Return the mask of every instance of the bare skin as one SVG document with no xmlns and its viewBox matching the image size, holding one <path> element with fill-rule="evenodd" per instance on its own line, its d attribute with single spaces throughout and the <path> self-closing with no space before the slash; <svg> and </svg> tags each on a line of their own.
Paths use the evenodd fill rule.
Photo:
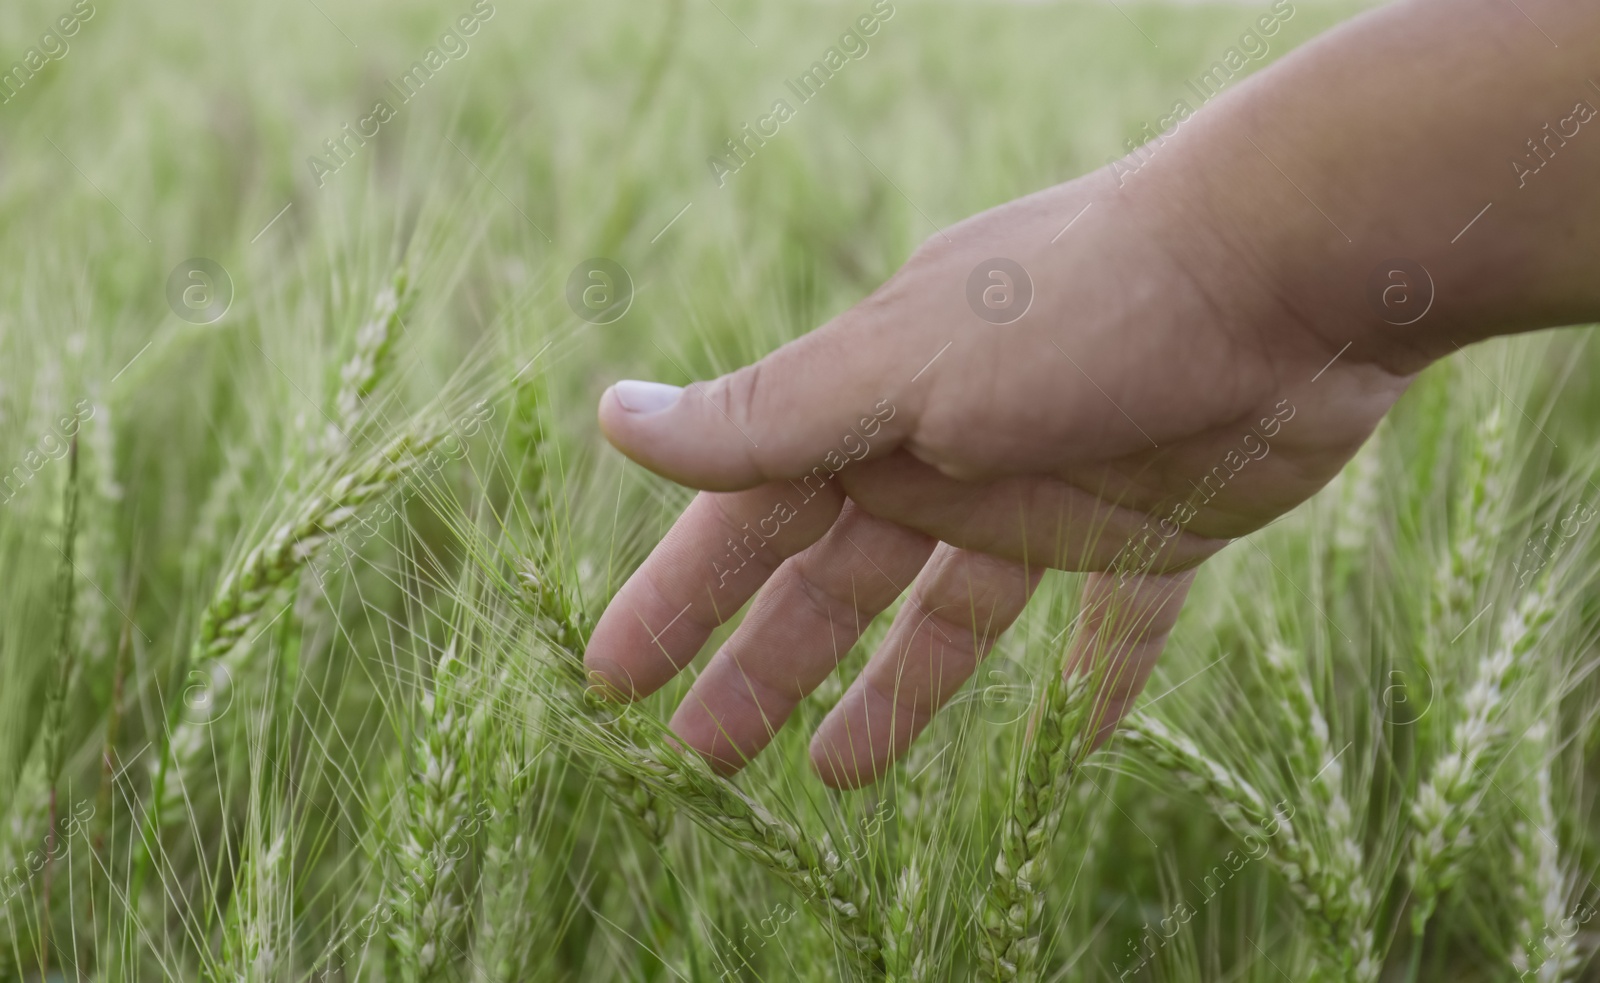
<svg viewBox="0 0 1600 983">
<path fill-rule="evenodd" d="M 1307 499 L 1336 475 L 1425 365 L 1489 336 L 1600 319 L 1600 117 L 1584 123 L 1577 102 L 1600 108 L 1600 8 L 1589 0 L 1405 0 L 1356 19 L 1219 96 L 1140 157 L 974 216 L 930 238 L 889 281 L 858 305 L 751 366 L 685 390 L 626 381 L 607 390 L 599 405 L 602 430 L 623 453 L 658 474 L 703 490 L 611 603 L 590 640 L 587 666 L 624 699 L 650 694 L 694 659 L 714 629 L 761 593 L 738 629 L 711 659 L 671 721 L 675 734 L 727 773 L 760 751 L 877 614 L 910 589 L 885 641 L 813 737 L 812 762 L 826 784 L 853 788 L 881 777 L 1021 612 L 1045 567 L 1088 572 L 1085 616 L 1068 667 L 1108 659 L 1103 737 L 1136 699 L 1161 651 L 1199 563 Z M 969 301 L 968 278 L 1008 291 L 989 271 L 996 256 L 1020 265 L 1033 289 L 1025 314 L 1003 325 L 983 319 Z"/>
</svg>

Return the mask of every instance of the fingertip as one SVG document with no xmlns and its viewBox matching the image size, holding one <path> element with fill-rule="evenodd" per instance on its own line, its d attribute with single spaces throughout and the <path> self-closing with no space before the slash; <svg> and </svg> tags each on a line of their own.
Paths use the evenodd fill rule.
<svg viewBox="0 0 1600 983">
<path fill-rule="evenodd" d="M 607 387 L 601 396 L 597 408 L 598 422 L 602 433 L 612 445 L 630 457 L 634 456 L 630 449 L 636 442 L 639 415 L 631 412 L 625 407 L 617 389 L 630 380 L 624 380 Z"/>
<path fill-rule="evenodd" d="M 608 701 L 624 703 L 632 703 L 641 696 L 634 684 L 631 674 L 617 661 L 606 656 L 594 654 L 592 649 L 584 654 L 584 668 L 587 690 Z"/>
<path fill-rule="evenodd" d="M 612 402 L 624 413 L 635 419 L 644 419 L 665 411 L 673 407 L 681 397 L 684 391 L 683 387 L 658 382 L 637 380 L 620 380 L 607 389 Z"/>
<path fill-rule="evenodd" d="M 810 758 L 812 769 L 823 784 L 832 789 L 843 791 L 855 790 L 876 781 L 878 777 L 869 752 L 868 759 L 868 770 L 863 771 L 854 748 L 847 740 L 843 747 L 824 736 L 824 730 L 819 729 L 810 746 Z"/>
<path fill-rule="evenodd" d="M 814 737 L 809 748 L 809 758 L 811 767 L 814 773 L 824 786 L 837 790 L 845 788 L 842 774 L 835 766 L 819 735 Z"/>
<path fill-rule="evenodd" d="M 602 428 L 610 438 L 613 431 L 624 437 L 633 428 L 650 425 L 653 420 L 676 405 L 685 390 L 681 387 L 664 383 L 636 380 L 620 380 L 607 388 L 601 396 L 598 411 Z"/>
<path fill-rule="evenodd" d="M 669 723 L 669 733 L 675 737 L 685 749 L 697 755 L 720 777 L 731 777 L 743 769 L 749 761 L 729 739 L 724 728 L 705 705 L 690 694 L 678 707 Z"/>
<path fill-rule="evenodd" d="M 744 447 L 750 436 L 704 399 L 684 400 L 684 387 L 638 380 L 621 380 L 606 389 L 599 400 L 597 418 L 602 433 L 611 445 L 635 463 L 674 482 L 702 490 L 733 491 L 748 489 L 766 480 Z"/>
</svg>

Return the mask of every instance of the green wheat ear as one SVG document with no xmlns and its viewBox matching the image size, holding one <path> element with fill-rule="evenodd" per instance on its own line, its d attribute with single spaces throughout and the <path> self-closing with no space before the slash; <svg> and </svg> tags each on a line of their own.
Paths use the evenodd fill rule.
<svg viewBox="0 0 1600 983">
<path fill-rule="evenodd" d="M 1479 603 L 1489 576 L 1493 549 L 1503 533 L 1506 510 L 1503 466 L 1508 438 L 1504 416 L 1498 404 L 1492 407 L 1476 429 L 1471 455 L 1462 478 L 1462 491 L 1455 505 L 1451 525 L 1451 545 L 1434 586 L 1429 618 L 1434 631 L 1425 647 L 1429 671 L 1440 668 L 1433 657 L 1474 617 L 1474 605 Z"/>
<path fill-rule="evenodd" d="M 1557 751 L 1550 740 L 1549 727 L 1541 720 L 1528 729 L 1521 742 L 1527 747 L 1521 758 L 1532 761 L 1532 788 L 1526 810 L 1513 827 L 1511 859 L 1514 874 L 1515 930 L 1511 946 L 1511 967 L 1519 973 L 1518 978 L 1557 983 L 1569 979 L 1582 961 L 1576 940 L 1561 937 L 1563 920 L 1570 918 L 1569 878 L 1561 860 L 1560 829 L 1556 817 L 1552 776 L 1552 759 Z"/>
<path fill-rule="evenodd" d="M 1352 947 L 1352 928 L 1341 916 L 1350 901 L 1347 882 L 1331 874 L 1320 852 L 1282 812 L 1273 807 L 1253 785 L 1224 764 L 1205 754 L 1192 740 L 1146 714 L 1137 714 L 1124 723 L 1120 733 L 1126 744 L 1210 803 L 1214 812 L 1227 828 L 1243 839 L 1269 829 L 1267 859 L 1288 886 L 1316 930 L 1316 942 L 1329 965 L 1342 967 L 1353 978 L 1372 969 L 1363 944 Z"/>
<path fill-rule="evenodd" d="M 1065 678 L 1055 671 L 1040 704 L 1036 707 L 1011 803 L 1002 824 L 1000 842 L 983 911 L 983 927 L 988 937 L 990 974 L 994 980 L 1036 980 L 1047 879 L 1046 852 L 1058 828 L 1077 769 L 1090 746 L 1095 730 L 1088 718 L 1096 675 L 1076 672 Z"/>
<path fill-rule="evenodd" d="M 618 705 L 587 684 L 581 661 L 592 625 L 563 592 L 543 579 L 529 561 L 523 561 L 518 572 L 522 605 L 534 617 L 556 651 L 557 671 L 568 694 L 568 705 L 579 708 L 567 718 L 588 737 L 590 749 L 600 758 L 608 794 L 652 835 L 664 824 L 669 808 L 683 811 L 735 852 L 763 866 L 801 895 L 826 926 L 846 954 L 863 966 L 876 969 L 881 961 L 881 945 L 866 885 L 825 839 L 819 844 L 791 821 L 778 817 L 729 781 L 715 775 L 698 755 L 682 752 L 662 739 L 660 724 L 651 725 L 639 707 L 618 714 Z"/>
<path fill-rule="evenodd" d="M 70 463 L 64 494 L 61 554 L 61 565 L 58 573 L 59 625 L 54 672 L 46 698 L 46 709 L 42 726 L 43 744 L 42 757 L 52 779 L 61 772 L 63 751 L 64 710 L 75 669 L 76 624 L 73 617 L 77 578 L 77 568 L 73 560 L 79 520 L 79 470 L 78 441 L 74 437 L 69 455 Z"/>
<path fill-rule="evenodd" d="M 356 332 L 354 350 L 349 360 L 340 371 L 341 384 L 334 401 L 334 419 L 328 423 L 325 439 L 326 453 L 333 454 L 348 448 L 349 440 L 364 426 L 366 404 L 392 370 L 395 344 L 413 299 L 407 269 L 403 265 L 395 271 L 389 284 L 380 290 L 374 298 L 369 316 Z"/>
<path fill-rule="evenodd" d="M 78 441 L 71 443 L 69 472 L 63 490 L 63 515 L 57 575 L 57 637 L 37 744 L 27 749 L 21 774 L 10 792 L 10 802 L 0 807 L 0 889 L 4 889 L 13 871 L 24 862 L 30 847 L 41 842 L 54 843 L 60 806 L 56 786 L 63 767 L 66 702 L 75 677 L 77 627 L 73 614 L 79 572 L 73 558 L 79 521 L 79 488 Z M 40 952 L 48 952 L 50 860 L 47 855 L 41 925 Z M 9 939 L 15 931 L 10 897 L 0 895 L 0 939 Z"/>
<path fill-rule="evenodd" d="M 390 907 L 396 914 L 390 937 L 398 955 L 401 978 L 408 981 L 439 979 L 447 973 L 468 914 L 461 883 L 467 874 L 456 853 L 470 844 L 464 829 L 474 816 L 469 794 L 473 761 L 486 745 L 490 704 L 470 699 L 469 670 L 458 651 L 459 638 L 453 638 L 433 668 L 432 685 L 421 695 L 421 714 L 407 786 L 405 820 L 396 838 L 395 865 L 400 874 Z"/>
<path fill-rule="evenodd" d="M 1557 605 L 1548 568 L 1500 622 L 1498 640 L 1479 661 L 1473 681 L 1464 698 L 1461 716 L 1449 734 L 1451 749 L 1437 761 L 1412 802 L 1413 849 L 1408 871 L 1413 893 L 1412 928 L 1420 937 L 1444 894 L 1463 874 L 1465 857 L 1476 841 L 1472 818 L 1476 805 L 1491 789 L 1484 771 L 1505 739 L 1505 719 L 1510 688 L 1528 669 L 1528 659 L 1544 636 L 1547 624 L 1555 617 Z"/>
<path fill-rule="evenodd" d="M 327 489 L 306 492 L 292 510 L 291 518 L 277 525 L 226 574 L 201 618 L 191 657 L 195 685 L 183 694 L 190 715 L 174 714 L 169 740 L 152 765 L 152 806 L 149 830 L 154 837 L 180 814 L 185 800 L 183 775 L 199 765 L 213 713 L 227 709 L 235 679 L 244 672 L 252 638 L 246 638 L 262 622 L 271 601 L 291 578 L 310 563 L 364 508 L 396 488 L 416 472 L 443 434 L 436 426 L 422 424 L 402 432 L 333 481 Z"/>
<path fill-rule="evenodd" d="M 524 560 L 517 573 L 526 610 L 537 613 L 541 630 L 550 638 L 556 653 L 555 671 L 572 706 L 576 707 L 598 727 L 604 728 L 615 706 L 602 691 L 590 685 L 581 660 L 593 625 L 565 593 L 553 584 L 546 584 L 531 561 Z M 632 819 L 652 844 L 659 846 L 669 832 L 674 812 L 670 804 L 625 769 L 602 759 L 600 769 L 608 797 Z"/>
<path fill-rule="evenodd" d="M 1289 756 L 1296 779 L 1310 787 L 1300 801 L 1310 804 L 1318 818 L 1302 824 L 1308 840 L 1323 840 L 1317 881 L 1324 884 L 1320 909 L 1344 975 L 1355 981 L 1374 980 L 1382 967 L 1375 951 L 1374 933 L 1368 924 L 1375 903 L 1365 877 L 1366 862 L 1360 831 L 1343 788 L 1343 765 L 1330 737 L 1329 724 L 1311 684 L 1309 663 L 1278 641 L 1268 644 L 1263 660 L 1272 693 L 1287 712 Z"/>
<path fill-rule="evenodd" d="M 554 931 L 555 918 L 537 892 L 536 871 L 545 849 L 539 834 L 549 832 L 547 816 L 529 816 L 531 794 L 544 774 L 547 744 L 530 749 L 520 724 L 503 733 L 490 732 L 499 738 L 489 751 L 491 763 L 484 781 L 491 814 L 485 841 L 479 891 L 480 907 L 471 951 L 474 983 L 498 983 L 503 980 L 539 978 L 549 955 L 537 941 Z M 508 690 L 508 674 L 504 672 L 487 678 L 480 699 L 496 700 Z"/>
</svg>

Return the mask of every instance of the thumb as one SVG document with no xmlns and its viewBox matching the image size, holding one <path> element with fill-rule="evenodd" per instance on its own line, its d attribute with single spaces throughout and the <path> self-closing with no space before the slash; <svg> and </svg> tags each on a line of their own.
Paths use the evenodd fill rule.
<svg viewBox="0 0 1600 983">
<path fill-rule="evenodd" d="M 916 414 L 903 397 L 913 370 L 893 373 L 893 332 L 865 327 L 848 315 L 787 344 L 755 363 L 708 382 L 694 382 L 685 387 L 632 380 L 620 381 L 606 390 L 598 406 L 601 429 L 614 446 L 637 463 L 680 484 L 712 491 L 741 490 L 771 481 L 816 474 L 823 481 L 852 461 L 883 456 L 898 447 L 910 432 Z"/>
</svg>

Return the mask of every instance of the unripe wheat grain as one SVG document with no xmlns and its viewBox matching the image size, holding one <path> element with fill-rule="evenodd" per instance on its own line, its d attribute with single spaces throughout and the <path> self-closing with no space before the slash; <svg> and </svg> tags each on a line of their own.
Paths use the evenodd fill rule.
<svg viewBox="0 0 1600 983">
<path fill-rule="evenodd" d="M 555 651 L 559 678 L 580 711 L 569 718 L 612 769 L 603 772 L 613 798 L 634 814 L 648 832 L 667 820 L 665 805 L 675 806 L 737 853 L 759 863 L 799 893 L 830 930 L 835 940 L 852 958 L 866 965 L 878 965 L 882 952 L 865 884 L 825 841 L 819 844 L 793 823 L 775 815 L 728 780 L 715 775 L 698 755 L 682 752 L 661 738 L 659 725 L 652 727 L 636 712 L 618 712 L 618 705 L 585 684 L 581 658 L 592 626 L 575 605 L 525 561 L 518 572 L 522 606 L 539 621 Z"/>
<path fill-rule="evenodd" d="M 1322 917 L 1327 920 L 1330 937 L 1344 940 L 1339 949 L 1340 966 L 1347 978 L 1359 981 L 1373 980 L 1382 966 L 1375 953 L 1373 931 L 1367 924 L 1373 909 L 1372 891 L 1364 877 L 1365 859 L 1353 813 L 1343 790 L 1343 768 L 1331 743 L 1329 725 L 1309 680 L 1309 667 L 1280 642 L 1268 644 L 1263 660 L 1275 694 L 1287 711 L 1291 734 L 1290 757 L 1298 780 L 1310 783 L 1310 799 L 1324 822 L 1304 824 L 1307 840 L 1327 842 L 1320 854 L 1318 878 L 1326 883 Z"/>
<path fill-rule="evenodd" d="M 1056 673 L 1036 711 L 1008 812 L 1001 828 L 1000 844 L 984 906 L 983 926 L 988 938 L 990 974 L 995 980 L 1026 980 L 1035 979 L 1044 899 L 1046 849 L 1057 830 L 1078 765 L 1089 748 L 1095 728 L 1084 725 L 1093 689 L 1091 673 L 1074 673 L 1065 679 Z"/>
<path fill-rule="evenodd" d="M 1518 678 L 1527 658 L 1542 637 L 1545 624 L 1556 614 L 1550 575 L 1548 569 L 1501 622 L 1498 643 L 1479 661 L 1475 680 L 1462 701 L 1462 715 L 1449 734 L 1451 749 L 1437 762 L 1427 780 L 1419 788 L 1411 811 L 1414 839 L 1409 872 L 1414 902 L 1412 925 L 1419 936 L 1432 915 L 1441 894 L 1450 888 L 1461 873 L 1461 861 L 1473 842 L 1472 807 L 1487 791 L 1488 779 L 1482 770 L 1503 738 L 1508 686 Z"/>
<path fill-rule="evenodd" d="M 277 525 L 224 576 L 203 614 L 191 657 L 200 681 L 184 697 L 190 714 L 176 717 L 168 744 L 152 765 L 152 812 L 149 832 L 157 835 L 184 805 L 182 775 L 196 765 L 204 748 L 212 713 L 227 706 L 233 680 L 243 671 L 249 648 L 246 635 L 261 622 L 273 595 L 364 507 L 399 486 L 414 472 L 441 435 L 436 427 L 424 425 L 401 433 L 333 482 L 328 489 L 304 494 L 288 520 Z"/>
<path fill-rule="evenodd" d="M 1513 831 L 1512 863 L 1515 877 L 1514 901 L 1518 910 L 1517 931 L 1511 951 L 1511 963 L 1520 980 L 1533 980 L 1539 983 L 1562 983 L 1579 967 L 1580 955 L 1572 939 L 1562 936 L 1558 928 L 1566 916 L 1567 879 L 1561 861 L 1553 799 L 1551 750 L 1547 726 L 1541 721 L 1528 730 L 1522 741 L 1540 758 L 1534 772 L 1531 814 L 1517 823 Z"/>
<path fill-rule="evenodd" d="M 468 671 L 453 639 L 434 666 L 432 685 L 421 696 L 422 719 L 419 723 L 406 795 L 405 820 L 394 845 L 394 863 L 399 875 L 393 885 L 390 905 L 396 917 L 389 936 L 397 951 L 401 978 L 408 981 L 431 980 L 444 975 L 454 960 L 455 939 L 463 927 L 468 909 L 463 899 L 463 861 L 474 835 L 466 832 L 473 812 L 469 799 L 471 763 L 484 742 L 489 705 L 468 700 L 464 678 Z"/>
</svg>

